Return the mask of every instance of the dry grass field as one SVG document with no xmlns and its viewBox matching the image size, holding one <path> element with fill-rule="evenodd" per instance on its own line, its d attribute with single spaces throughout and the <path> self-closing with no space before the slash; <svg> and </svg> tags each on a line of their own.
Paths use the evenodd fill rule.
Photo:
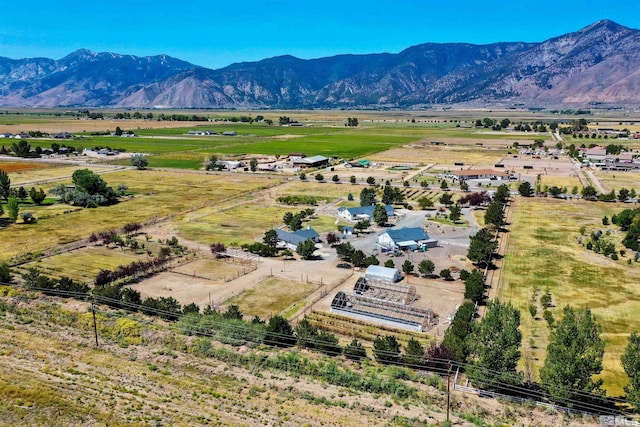
<svg viewBox="0 0 640 427">
<path fill-rule="evenodd" d="M 239 295 L 226 301 L 225 305 L 237 304 L 245 315 L 250 317 L 257 316 L 265 319 L 281 313 L 295 303 L 302 300 L 321 286 L 317 284 L 285 280 L 278 278 L 264 278 L 258 287 L 245 291 Z"/>
<path fill-rule="evenodd" d="M 514 212 L 499 293 L 500 297 L 514 302 L 522 310 L 523 353 L 531 352 L 533 359 L 533 371 L 535 377 L 544 360 L 550 331 L 542 317 L 540 298 L 547 288 L 552 293 L 554 307 L 550 310 L 556 318 L 560 317 L 563 306 L 590 307 L 602 326 L 606 349 L 602 376 L 608 393 L 619 396 L 626 381 L 619 359 L 627 344 L 627 338 L 632 331 L 640 331 L 640 291 L 637 285 L 640 275 L 640 267 L 637 263 L 627 264 L 630 254 L 615 261 L 588 250 L 579 243 L 581 227 L 585 226 L 587 238 L 593 230 L 610 230 L 612 240 L 619 242 L 622 237 L 614 226 L 602 227 L 602 217 L 620 211 L 628 206 L 622 204 L 544 199 L 519 199 Z M 529 314 L 528 307 L 537 288 L 538 317 L 534 320 Z"/>
<path fill-rule="evenodd" d="M 119 228 L 129 222 L 144 222 L 156 218 L 175 217 L 179 220 L 184 214 L 200 207 L 212 205 L 220 206 L 236 198 L 278 183 L 277 179 L 255 175 L 225 174 L 207 174 L 164 171 L 139 171 L 130 170 L 108 174 L 104 178 L 113 188 L 120 184 L 126 184 L 133 196 L 126 199 L 115 205 L 93 209 L 79 209 L 69 206 L 61 213 L 56 206 L 56 212 L 34 224 L 12 224 L 2 230 L 3 238 L 0 242 L 0 259 L 9 259 L 17 255 L 29 252 L 36 253 L 63 244 L 87 237 L 94 232 Z"/>
<path fill-rule="evenodd" d="M 615 190 L 617 192 L 622 188 L 631 189 L 640 190 L 640 173 L 636 172 L 603 171 L 594 171 L 595 175 L 606 190 Z"/>
</svg>

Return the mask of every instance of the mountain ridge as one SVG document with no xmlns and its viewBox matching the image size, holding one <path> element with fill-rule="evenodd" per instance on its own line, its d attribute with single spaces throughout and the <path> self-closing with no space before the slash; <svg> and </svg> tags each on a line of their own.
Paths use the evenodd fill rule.
<svg viewBox="0 0 640 427">
<path fill-rule="evenodd" d="M 397 53 L 347 54 L 311 59 L 301 59 L 291 55 L 283 55 L 252 62 L 240 62 L 218 69 L 208 69 L 164 54 L 143 57 L 109 52 L 96 53 L 86 49 L 79 49 L 58 60 L 43 58 L 12 59 L 0 57 L 0 105 L 23 107 L 213 108 L 419 108 L 436 104 L 498 106 L 526 105 L 533 106 L 582 106 L 589 104 L 637 105 L 640 101 L 640 31 L 604 19 L 576 31 L 539 42 L 502 42 L 480 45 L 469 43 L 424 43 L 409 47 Z"/>
</svg>

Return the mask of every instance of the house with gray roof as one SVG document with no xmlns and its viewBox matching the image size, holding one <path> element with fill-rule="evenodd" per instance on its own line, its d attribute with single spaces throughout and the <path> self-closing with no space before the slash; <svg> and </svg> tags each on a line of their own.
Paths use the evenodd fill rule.
<svg viewBox="0 0 640 427">
<path fill-rule="evenodd" d="M 433 239 L 420 227 L 403 228 L 386 230 L 378 236 L 378 241 L 377 245 L 384 251 L 409 250 L 420 250 L 425 251 L 429 248 L 437 247 L 438 241 Z"/>
<path fill-rule="evenodd" d="M 313 228 L 309 227 L 306 229 L 304 229 L 293 232 L 290 232 L 279 229 L 275 229 L 280 244 L 290 249 L 294 250 L 297 248 L 298 244 L 307 240 L 310 239 L 315 243 L 318 243 L 320 240 L 320 236 Z"/>
<path fill-rule="evenodd" d="M 338 210 L 338 215 L 346 220 L 354 222 L 362 220 L 371 220 L 373 217 L 373 213 L 375 209 L 375 206 L 371 206 L 355 207 L 351 208 L 341 207 Z M 389 218 L 395 217 L 394 207 L 388 205 L 384 206 L 384 207 Z"/>
<path fill-rule="evenodd" d="M 301 168 L 312 168 L 324 166 L 328 165 L 329 161 L 329 158 L 323 156 L 317 155 L 318 156 L 306 157 L 293 160 L 293 166 Z"/>
</svg>

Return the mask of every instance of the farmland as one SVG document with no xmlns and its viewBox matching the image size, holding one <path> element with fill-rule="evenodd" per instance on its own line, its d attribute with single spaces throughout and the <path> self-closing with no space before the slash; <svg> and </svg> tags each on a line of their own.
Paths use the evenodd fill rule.
<svg viewBox="0 0 640 427">
<path fill-rule="evenodd" d="M 16 276 L 33 266 L 55 279 L 64 276 L 90 284 L 100 269 L 110 269 L 149 257 L 145 249 L 137 252 L 129 249 L 92 245 L 52 255 L 50 250 L 87 239 L 93 233 L 120 228 L 129 223 L 144 224 L 138 240 L 149 249 L 174 236 L 190 250 L 166 271 L 130 285 L 144 297 L 173 297 L 181 303 L 214 304 L 218 309 L 237 303 L 245 316 L 266 319 L 278 313 L 295 322 L 307 315 L 312 324 L 339 336 L 341 346 L 357 336 L 369 351 L 377 335 L 395 335 L 404 348 L 412 337 L 427 345 L 440 340 L 464 294 L 462 281 L 408 276 L 406 281 L 424 287 L 423 307 L 438 307 L 439 325 L 428 333 L 409 332 L 345 318 L 327 310 L 337 289 L 351 291 L 362 270 L 336 267 L 341 262 L 324 234 L 348 223 L 336 214 L 340 206 L 359 206 L 360 190 L 389 182 L 401 190 L 405 204 L 395 204 L 401 219 L 419 213 L 415 223 L 446 242 L 445 229 L 461 233 L 431 253 L 408 254 L 407 260 L 438 259 L 438 267 L 473 268 L 463 255 L 468 245 L 461 236 L 484 222 L 484 210 L 465 212 L 466 220 L 453 224 L 438 199 L 447 191 L 455 201 L 465 194 L 448 173 L 460 169 L 492 169 L 504 164 L 504 170 L 543 188 L 553 186 L 582 189 L 585 172 L 565 154 L 556 159 L 519 153 L 512 145 L 541 139 L 552 149 L 558 137 L 547 133 L 494 131 L 472 127 L 472 118 L 488 112 L 435 113 L 359 112 L 360 125 L 354 128 L 343 125 L 348 112 L 265 112 L 277 122 L 278 115 L 288 114 L 305 125 L 290 127 L 220 121 L 231 112 L 209 112 L 212 121 L 204 123 L 112 120 L 95 121 L 21 115 L 10 125 L 11 115 L 0 115 L 0 127 L 25 130 L 65 128 L 74 131 L 75 138 L 63 142 L 76 147 L 109 147 L 148 155 L 149 170 L 135 170 L 127 158 L 64 156 L 24 161 L 11 157 L 0 157 L 0 169 L 8 171 L 12 186 L 42 187 L 49 195 L 40 207 L 28 201 L 20 203 L 20 212 L 32 212 L 35 223 L 8 222 L 6 201 L 0 227 L 0 261 L 26 262 L 15 268 Z M 521 312 L 523 338 L 520 371 L 531 371 L 535 380 L 545 359 L 550 330 L 540 314 L 532 319 L 527 308 L 548 289 L 553 299 L 552 314 L 558 319 L 564 306 L 591 307 L 602 327 L 606 348 L 602 378 L 609 395 L 622 395 L 627 380 L 619 360 L 631 332 L 640 331 L 640 293 L 637 289 L 640 267 L 630 250 L 617 261 L 586 249 L 586 240 L 594 230 L 602 230 L 620 252 L 622 235 L 614 225 L 602 225 L 602 218 L 634 205 L 536 197 L 526 199 L 514 194 L 505 255 L 495 275 L 500 276 L 497 297 L 514 302 Z M 321 234 L 314 261 L 306 261 L 297 256 L 260 257 L 247 266 L 234 259 L 218 260 L 213 257 L 208 245 L 219 242 L 230 248 L 262 241 L 266 230 L 283 227 L 283 216 L 311 207 L 315 213 L 302 222 Z M 111 187 L 126 186 L 125 195 L 114 205 L 91 208 L 62 204 L 49 192 L 59 184 L 70 185 L 73 171 L 86 168 L 98 173 Z M 212 156 L 227 160 L 257 159 L 265 164 L 280 162 L 277 169 L 252 172 L 242 167 L 232 171 L 204 171 L 204 164 Z M 640 188 L 638 174 L 593 170 L 594 177 L 605 189 Z M 393 260 L 398 268 L 403 259 L 375 253 L 375 236 L 386 228 L 374 224 L 361 236 L 339 236 L 382 261 Z M 331 163 L 318 169 L 301 169 L 285 164 L 289 153 L 329 156 Z M 90 133 L 118 127 L 136 132 L 136 137 L 120 138 Z M 278 201 L 281 196 L 311 196 L 316 205 L 288 205 Z M 491 191 L 504 181 L 494 179 L 472 184 L 471 191 Z M 31 146 L 50 147 L 53 139 L 29 138 Z M 418 201 L 424 197 L 435 203 L 431 211 L 420 211 Z M 371 167 L 357 167 L 340 160 L 369 159 Z M 189 136 L 191 130 L 215 130 L 217 135 Z M 519 182 L 509 181 L 508 186 L 515 192 Z M 255 402 L 256 407 L 270 406 L 266 401 Z M 237 132 L 235 136 L 220 134 L 225 131 Z M 444 180 L 451 189 L 440 188 Z"/>
</svg>

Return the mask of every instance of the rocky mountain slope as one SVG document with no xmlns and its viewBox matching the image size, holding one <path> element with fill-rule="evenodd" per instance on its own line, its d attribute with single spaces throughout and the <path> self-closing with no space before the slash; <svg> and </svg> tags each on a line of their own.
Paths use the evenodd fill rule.
<svg viewBox="0 0 640 427">
<path fill-rule="evenodd" d="M 145 57 L 79 50 L 59 60 L 41 58 L 14 60 L 0 57 L 0 105 L 11 106 L 55 107 L 101 106 L 147 108 L 167 107 L 184 108 L 353 108 L 418 107 L 436 104 L 453 104 L 511 106 L 543 106 L 636 105 L 640 98 L 640 31 L 627 28 L 607 20 L 602 20 L 580 30 L 539 43 L 512 42 L 478 45 L 464 43 L 424 44 L 411 47 L 397 54 L 342 55 L 308 60 L 287 56 L 275 57 L 256 62 L 239 63 L 217 70 L 202 68 L 165 55 Z"/>
</svg>

